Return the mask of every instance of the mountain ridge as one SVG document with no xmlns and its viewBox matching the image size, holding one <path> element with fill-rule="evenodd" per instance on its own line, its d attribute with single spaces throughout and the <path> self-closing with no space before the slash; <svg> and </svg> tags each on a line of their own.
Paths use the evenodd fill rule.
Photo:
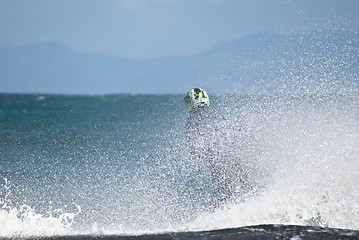
<svg viewBox="0 0 359 240">
<path fill-rule="evenodd" d="M 287 36 L 265 32 L 251 35 L 231 41 L 218 44 L 211 49 L 196 55 L 186 56 L 172 56 L 147 59 L 129 59 L 108 54 L 94 53 L 82 53 L 75 51 L 56 41 L 51 41 L 19 47 L 0 45 L 0 92 L 25 92 L 86 94 L 101 93 L 179 93 L 184 92 L 189 88 L 200 86 L 212 92 L 239 92 L 244 94 L 261 92 L 272 93 L 279 88 L 283 91 L 302 91 L 306 83 L 301 79 L 308 78 L 309 82 L 318 81 L 314 90 L 324 83 L 321 75 L 331 76 L 329 80 L 339 83 L 337 78 L 342 77 L 341 81 L 349 81 L 349 88 L 357 88 L 359 63 L 359 35 L 354 33 L 338 34 L 327 32 L 310 32 Z"/>
</svg>

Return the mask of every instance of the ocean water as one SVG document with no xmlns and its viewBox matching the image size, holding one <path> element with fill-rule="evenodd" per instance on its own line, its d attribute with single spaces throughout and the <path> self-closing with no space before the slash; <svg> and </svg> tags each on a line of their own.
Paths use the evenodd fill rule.
<svg viewBox="0 0 359 240">
<path fill-rule="evenodd" d="M 353 91 L 349 93 L 299 95 L 245 96 L 239 95 L 211 96 L 211 106 L 229 122 L 223 130 L 228 137 L 225 141 L 218 139 L 218 145 L 234 157 L 230 159 L 256 171 L 265 187 L 259 193 L 251 195 L 240 201 L 225 204 L 215 209 L 211 205 L 216 189 L 216 185 L 202 162 L 190 155 L 185 139 L 184 127 L 188 114 L 184 106 L 182 95 L 115 95 L 91 96 L 24 94 L 0 94 L 0 237 L 102 236 L 135 236 L 146 234 L 176 233 L 240 228 L 259 225 L 302 226 L 359 230 L 359 94 Z"/>
</svg>

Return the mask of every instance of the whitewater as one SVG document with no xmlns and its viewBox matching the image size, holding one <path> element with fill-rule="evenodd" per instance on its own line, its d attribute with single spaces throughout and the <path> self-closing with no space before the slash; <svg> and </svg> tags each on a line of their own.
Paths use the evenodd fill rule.
<svg viewBox="0 0 359 240">
<path fill-rule="evenodd" d="M 184 134 L 184 127 L 188 114 L 183 104 L 183 95 L 128 95 L 124 94 L 96 96 L 29 94 L 0 94 L 0 237 L 18 237 L 82 235 L 116 235 L 127 236 L 173 232 L 214 230 L 266 224 L 310 226 L 359 230 L 359 163 L 359 94 L 355 91 L 322 94 L 230 95 L 211 95 L 211 106 L 227 120 L 225 132 L 228 140 L 217 142 L 227 154 L 233 154 L 231 160 L 255 170 L 265 186 L 258 194 L 248 195 L 245 200 L 229 203 L 217 208 L 211 208 L 211 202 L 216 187 L 204 164 L 191 156 L 188 150 Z"/>
</svg>

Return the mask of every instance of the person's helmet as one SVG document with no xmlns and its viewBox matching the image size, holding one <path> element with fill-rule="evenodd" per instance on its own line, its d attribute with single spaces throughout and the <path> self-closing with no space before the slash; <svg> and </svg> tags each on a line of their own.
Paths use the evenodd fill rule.
<svg viewBox="0 0 359 240">
<path fill-rule="evenodd" d="M 184 101 L 187 108 L 190 111 L 199 107 L 209 106 L 210 105 L 209 100 L 209 98 L 207 94 L 203 89 L 199 88 L 194 88 L 190 90 L 189 90 L 187 94 L 184 98 Z"/>
</svg>

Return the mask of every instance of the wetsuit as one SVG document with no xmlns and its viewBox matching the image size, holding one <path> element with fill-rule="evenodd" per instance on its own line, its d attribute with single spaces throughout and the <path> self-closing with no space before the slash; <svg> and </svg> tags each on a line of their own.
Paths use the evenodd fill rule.
<svg viewBox="0 0 359 240">
<path fill-rule="evenodd" d="M 237 151 L 241 144 L 235 141 L 235 146 L 231 146 L 229 143 L 230 138 L 235 136 L 227 133 L 230 127 L 233 132 L 233 124 L 229 124 L 227 120 L 220 116 L 206 105 L 192 110 L 185 126 L 186 134 L 186 138 L 189 144 L 190 151 L 192 155 L 198 157 L 210 171 L 211 175 L 217 186 L 216 200 L 215 204 L 218 205 L 229 201 L 242 199 L 243 195 L 253 190 L 258 185 L 251 175 L 248 168 L 243 167 L 240 160 L 240 156 L 236 155 Z M 235 129 L 238 135 L 239 129 Z"/>
<path fill-rule="evenodd" d="M 217 194 L 216 198 L 220 203 L 231 198 L 233 194 L 230 183 L 233 177 L 233 172 L 228 169 L 229 165 L 225 158 L 221 154 L 221 147 L 224 143 L 223 133 L 221 132 L 222 122 L 220 117 L 212 110 L 207 105 L 202 107 L 199 107 L 191 111 L 185 127 L 186 131 L 186 137 L 189 144 L 191 154 L 199 158 L 210 171 L 213 178 L 217 186 Z"/>
</svg>

